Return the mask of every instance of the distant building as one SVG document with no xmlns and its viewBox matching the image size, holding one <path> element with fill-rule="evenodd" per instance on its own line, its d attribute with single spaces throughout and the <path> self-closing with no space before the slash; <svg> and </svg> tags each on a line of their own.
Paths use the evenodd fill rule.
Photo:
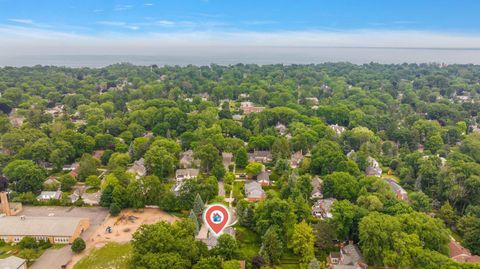
<svg viewBox="0 0 480 269">
<path fill-rule="evenodd" d="M 54 118 L 58 117 L 63 115 L 64 109 L 64 105 L 56 105 L 55 107 L 46 109 L 45 112 L 45 113 L 50 115 Z"/>
<path fill-rule="evenodd" d="M 177 181 L 181 181 L 186 179 L 190 179 L 198 177 L 200 171 L 198 170 L 200 169 L 189 168 L 187 169 L 177 169 L 175 178 Z"/>
<path fill-rule="evenodd" d="M 279 134 L 283 136 L 284 135 L 285 135 L 287 131 L 287 127 L 283 124 L 279 122 L 278 122 L 276 126 L 275 125 L 275 129 L 279 132 Z"/>
<path fill-rule="evenodd" d="M 305 103 L 308 105 L 314 105 L 314 106 L 319 104 L 319 101 L 317 97 L 306 97 L 305 99 Z"/>
<path fill-rule="evenodd" d="M 59 180 L 58 182 L 58 177 L 54 176 L 49 176 L 43 183 L 43 185 L 44 189 L 51 190 L 57 190 L 60 186 L 61 184 Z"/>
<path fill-rule="evenodd" d="M 253 153 L 249 153 L 249 161 L 252 162 L 268 163 L 272 161 L 272 155 L 270 151 L 259 151 L 255 150 Z"/>
<path fill-rule="evenodd" d="M 234 114 L 233 116 L 232 114 L 232 119 L 235 121 L 242 121 L 244 117 L 244 115 Z"/>
<path fill-rule="evenodd" d="M 246 199 L 250 202 L 254 202 L 264 200 L 266 197 L 266 195 L 262 188 L 262 186 L 256 181 L 247 181 L 245 185 L 245 193 Z"/>
<path fill-rule="evenodd" d="M 32 237 L 38 240 L 48 240 L 53 244 L 57 243 L 64 244 L 72 243 L 74 239 L 80 236 L 90 225 L 89 219 L 85 218 L 55 217 L 34 217 L 16 216 L 14 217 L 4 217 L 0 218 L 0 239 L 2 239 L 9 243 L 17 243 L 21 241 L 23 237 Z"/>
<path fill-rule="evenodd" d="M 293 154 L 292 155 L 290 159 L 290 166 L 293 168 L 298 168 L 300 165 L 304 157 L 302 151 L 298 151 Z"/>
<path fill-rule="evenodd" d="M 75 178 L 79 177 L 78 176 L 79 168 L 80 167 L 79 163 L 75 163 L 68 165 L 64 165 L 62 169 L 64 171 L 70 171 L 69 174 L 70 175 Z"/>
<path fill-rule="evenodd" d="M 92 157 L 100 161 L 105 151 L 106 150 L 97 150 L 93 152 Z"/>
<path fill-rule="evenodd" d="M 369 156 L 367 159 L 367 166 L 365 170 L 365 174 L 368 176 L 372 176 L 381 177 L 382 175 L 382 170 L 377 160 Z"/>
<path fill-rule="evenodd" d="M 258 183 L 262 186 L 270 186 L 271 184 L 271 182 L 269 178 L 269 173 L 265 170 L 265 166 L 263 166 L 262 171 L 258 174 L 256 178 Z"/>
<path fill-rule="evenodd" d="M 147 174 L 147 170 L 145 166 L 145 163 L 144 158 L 141 158 L 133 163 L 133 165 L 126 171 L 134 174 L 137 179 L 146 175 Z"/>
<path fill-rule="evenodd" d="M 450 241 L 449 246 L 450 252 L 449 250 L 450 256 L 450 258 L 458 262 L 475 263 L 480 263 L 480 256 L 476 255 L 472 255 L 470 251 L 467 249 L 461 246 L 457 241 L 452 238 Z"/>
<path fill-rule="evenodd" d="M 100 200 L 102 192 L 100 189 L 98 192 L 92 193 L 84 192 L 81 196 L 82 199 L 84 204 L 92 206 L 99 205 Z"/>
<path fill-rule="evenodd" d="M 217 246 L 218 242 L 218 238 L 212 235 L 212 233 L 208 232 L 207 233 L 207 237 L 198 237 L 197 235 L 196 239 L 201 241 L 205 243 L 206 244 L 208 249 L 210 250 L 216 246 Z M 235 236 L 236 232 L 234 227 L 226 227 L 223 232 L 223 234 L 227 234 L 235 238 Z"/>
<path fill-rule="evenodd" d="M 192 150 L 188 150 L 181 153 L 180 154 L 179 167 L 184 169 L 198 166 L 198 161 L 195 160 L 193 151 Z"/>
<path fill-rule="evenodd" d="M 27 260 L 14 256 L 9 256 L 9 257 L 2 259 L 0 259 L 0 269 L 27 269 Z"/>
<path fill-rule="evenodd" d="M 328 258 L 329 266 L 330 269 L 365 269 L 369 266 L 363 261 L 363 257 L 361 252 L 357 245 L 356 245 L 351 241 L 346 245 L 340 248 L 340 252 L 331 252 Z"/>
<path fill-rule="evenodd" d="M 264 107 L 259 107 L 255 106 L 255 104 L 249 101 L 245 101 L 247 102 L 241 102 L 240 108 L 246 116 L 247 115 L 253 113 L 257 113 L 261 112 L 266 108 Z"/>
<path fill-rule="evenodd" d="M 313 188 L 311 194 L 310 199 L 314 200 L 323 198 L 322 188 L 323 182 L 318 176 L 316 176 L 312 179 L 311 184 Z"/>
<path fill-rule="evenodd" d="M 37 195 L 37 200 L 40 201 L 58 200 L 61 199 L 62 195 L 62 192 L 59 190 L 55 191 L 42 191 L 38 197 Z"/>
<path fill-rule="evenodd" d="M 346 129 L 346 127 L 341 126 L 337 124 L 333 125 L 329 125 L 330 128 L 335 132 L 337 136 L 340 136 Z"/>
<path fill-rule="evenodd" d="M 333 203 L 337 201 L 335 198 L 329 198 L 325 199 L 321 199 L 316 201 L 312 207 L 312 215 L 315 217 L 322 219 L 327 219 L 332 218 L 331 210 L 332 208 Z"/>
<path fill-rule="evenodd" d="M 80 199 L 80 196 L 76 193 L 74 193 L 68 196 L 68 199 L 69 197 L 71 203 L 74 203 Z"/>
<path fill-rule="evenodd" d="M 388 178 L 386 178 L 382 179 L 389 184 L 392 190 L 396 195 L 397 199 L 405 201 L 408 200 L 408 194 L 394 179 Z"/>
</svg>

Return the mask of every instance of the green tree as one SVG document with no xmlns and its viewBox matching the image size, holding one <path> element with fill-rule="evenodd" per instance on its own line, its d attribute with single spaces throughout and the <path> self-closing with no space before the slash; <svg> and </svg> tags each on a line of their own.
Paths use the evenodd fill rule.
<svg viewBox="0 0 480 269">
<path fill-rule="evenodd" d="M 197 193 L 195 197 L 193 208 L 193 212 L 194 212 L 197 218 L 197 219 L 201 219 L 201 217 L 203 213 L 205 206 L 205 204 L 202 199 L 199 193 Z"/>
<path fill-rule="evenodd" d="M 202 170 L 208 173 L 214 166 L 214 165 L 218 163 L 221 164 L 221 159 L 220 154 L 217 148 L 211 144 L 205 144 L 199 146 L 194 149 L 194 154 L 195 158 L 198 158 L 201 162 L 201 164 Z"/>
<path fill-rule="evenodd" d="M 294 225 L 292 237 L 291 241 L 292 249 L 294 253 L 300 256 L 300 262 L 305 265 L 309 263 L 314 257 L 314 235 L 310 226 L 304 221 L 300 223 Z"/>
<path fill-rule="evenodd" d="M 77 237 L 73 242 L 71 248 L 72 251 L 76 253 L 79 253 L 83 251 L 86 247 L 85 241 L 80 237 Z"/>
<path fill-rule="evenodd" d="M 99 188 L 101 183 L 101 181 L 98 177 L 98 176 L 93 175 L 88 177 L 87 177 L 85 182 L 87 186 L 89 186 L 93 188 Z"/>
<path fill-rule="evenodd" d="M 264 261 L 272 267 L 280 262 L 280 259 L 283 253 L 283 243 L 279 238 L 276 229 L 272 225 L 264 235 L 262 239 L 262 245 L 259 254 L 263 257 Z"/>
<path fill-rule="evenodd" d="M 7 165 L 3 170 L 3 172 L 8 179 L 15 183 L 15 187 L 16 191 L 21 192 L 36 192 L 40 190 L 42 186 L 45 175 L 44 171 L 36 165 L 31 161 L 27 160 L 14 160 Z"/>
<path fill-rule="evenodd" d="M 263 164 L 255 162 L 252 162 L 247 165 L 245 171 L 246 169 L 247 174 L 251 177 L 255 177 L 256 176 L 261 172 L 263 168 Z"/>
<path fill-rule="evenodd" d="M 97 168 L 98 170 L 99 161 L 94 158 L 89 154 L 84 154 L 80 160 L 79 163 L 78 176 L 79 180 L 83 181 L 89 176 L 93 175 L 97 175 L 98 173 Z"/>
<path fill-rule="evenodd" d="M 70 175 L 66 174 L 59 177 L 58 179 L 61 185 L 61 190 L 64 191 L 70 191 L 77 182 L 75 178 Z"/>
<path fill-rule="evenodd" d="M 248 164 L 248 155 L 246 149 L 243 147 L 241 147 L 236 151 L 235 156 L 235 163 L 238 168 L 245 168 Z"/>
<path fill-rule="evenodd" d="M 111 203 L 109 207 L 109 211 L 112 216 L 118 216 L 121 211 L 121 210 L 120 206 L 116 203 Z"/>
<path fill-rule="evenodd" d="M 147 168 L 150 173 L 152 173 L 160 178 L 164 178 L 172 174 L 175 168 L 176 158 L 169 152 L 165 148 L 157 146 L 153 146 L 145 153 L 145 163 Z"/>
<path fill-rule="evenodd" d="M 345 172 L 335 172 L 331 174 L 324 177 L 323 186 L 324 195 L 327 197 L 334 197 L 338 199 L 346 199 L 352 201 L 356 201 L 359 189 L 359 185 L 357 179 L 353 176 Z"/>
<path fill-rule="evenodd" d="M 228 261 L 225 261 L 223 264 L 222 268 L 225 269 L 241 269 L 240 262 L 237 260 L 232 260 Z"/>
<path fill-rule="evenodd" d="M 213 253 L 214 253 L 219 256 L 226 260 L 228 260 L 235 259 L 239 257 L 239 247 L 235 238 L 227 234 L 223 234 L 218 237 L 218 242 L 216 246 L 212 249 Z"/>
<path fill-rule="evenodd" d="M 431 198 L 422 192 L 413 192 L 409 194 L 409 200 L 412 207 L 416 210 L 422 212 L 430 212 L 432 209 L 431 202 Z"/>
<path fill-rule="evenodd" d="M 320 265 L 317 259 L 315 258 L 313 258 L 310 262 L 308 266 L 308 269 L 320 269 Z"/>
</svg>

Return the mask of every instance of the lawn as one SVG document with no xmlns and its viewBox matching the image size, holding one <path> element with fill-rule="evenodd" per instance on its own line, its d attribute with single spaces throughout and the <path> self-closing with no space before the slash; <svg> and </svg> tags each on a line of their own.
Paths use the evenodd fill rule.
<svg viewBox="0 0 480 269">
<path fill-rule="evenodd" d="M 251 262 L 252 258 L 258 254 L 261 246 L 260 236 L 254 232 L 244 227 L 238 225 L 235 226 L 236 230 L 236 238 L 240 248 L 241 257 L 246 260 L 247 263 Z M 284 253 L 281 260 L 281 264 L 276 266 L 275 268 L 288 269 L 298 269 L 299 267 L 298 257 L 292 253 L 290 249 L 284 249 Z"/>
<path fill-rule="evenodd" d="M 247 262 L 251 261 L 254 256 L 258 255 L 261 245 L 260 239 L 258 235 L 254 232 L 244 227 L 238 225 L 235 226 L 236 230 L 236 238 L 240 248 L 241 255 Z"/>
<path fill-rule="evenodd" d="M 20 249 L 18 245 L 4 244 L 6 245 L 1 246 L 0 249 L 0 259 L 6 258 L 13 255 L 32 261 L 37 259 L 47 250 L 42 248 L 32 249 Z M 52 245 L 51 248 L 57 247 L 57 245 Z M 65 245 L 58 245 L 59 247 L 63 247 Z"/>
<path fill-rule="evenodd" d="M 81 259 L 74 267 L 74 269 L 126 269 L 130 268 L 129 264 L 132 252 L 132 248 L 131 244 L 108 243 L 102 248 L 93 250 L 89 255 Z"/>
</svg>

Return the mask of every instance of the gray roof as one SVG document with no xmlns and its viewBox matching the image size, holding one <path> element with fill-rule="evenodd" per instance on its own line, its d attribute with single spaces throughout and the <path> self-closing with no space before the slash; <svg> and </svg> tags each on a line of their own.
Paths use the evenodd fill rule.
<svg viewBox="0 0 480 269">
<path fill-rule="evenodd" d="M 26 260 L 15 256 L 11 256 L 4 259 L 0 259 L 0 269 L 16 269 L 21 268 L 21 267 L 25 262 L 26 264 Z"/>
<path fill-rule="evenodd" d="M 259 198 L 263 197 L 265 193 L 259 183 L 255 181 L 250 181 L 245 184 L 245 193 L 247 197 L 251 198 L 255 197 L 259 197 Z"/>
<path fill-rule="evenodd" d="M 176 172 L 176 178 L 178 179 L 188 177 L 197 177 L 199 174 L 199 169 L 189 168 L 187 169 L 177 169 Z"/>
<path fill-rule="evenodd" d="M 28 217 L 20 216 L 13 216 L 9 217 L 0 217 L 0 235 L 5 236 L 72 236 L 79 224 L 82 218 L 64 217 L 40 217 L 26 216 Z"/>
<path fill-rule="evenodd" d="M 59 200 L 61 198 L 62 194 L 62 192 L 60 191 L 42 191 L 38 197 L 37 195 L 37 199 L 40 200 L 45 200 L 54 199 Z"/>
</svg>

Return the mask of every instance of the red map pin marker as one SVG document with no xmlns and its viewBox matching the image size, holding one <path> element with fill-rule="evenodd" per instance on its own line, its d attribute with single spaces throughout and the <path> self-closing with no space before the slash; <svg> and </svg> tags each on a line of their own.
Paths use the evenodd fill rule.
<svg viewBox="0 0 480 269">
<path fill-rule="evenodd" d="M 203 219 L 204 217 L 204 222 L 212 233 L 217 237 L 221 235 L 223 231 L 227 226 L 230 220 L 230 213 L 228 209 L 224 205 L 218 204 L 213 204 L 208 206 L 204 212 Z"/>
</svg>

